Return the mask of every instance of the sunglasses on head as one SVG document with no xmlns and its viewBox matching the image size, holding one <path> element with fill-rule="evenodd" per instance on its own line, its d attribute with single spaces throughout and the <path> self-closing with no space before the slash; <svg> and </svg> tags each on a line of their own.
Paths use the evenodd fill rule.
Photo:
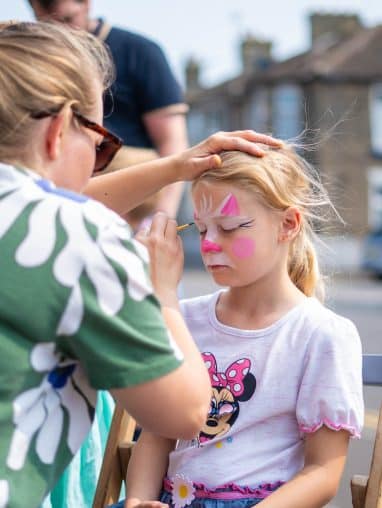
<svg viewBox="0 0 382 508">
<path fill-rule="evenodd" d="M 96 155 L 95 164 L 93 174 L 101 171 L 107 167 L 107 166 L 112 160 L 117 152 L 121 147 L 123 143 L 122 139 L 102 126 L 88 119 L 76 111 L 72 110 L 74 118 L 84 127 L 103 136 L 103 141 L 95 147 Z M 35 119 L 40 119 L 56 115 L 56 112 L 40 112 L 30 115 Z"/>
</svg>

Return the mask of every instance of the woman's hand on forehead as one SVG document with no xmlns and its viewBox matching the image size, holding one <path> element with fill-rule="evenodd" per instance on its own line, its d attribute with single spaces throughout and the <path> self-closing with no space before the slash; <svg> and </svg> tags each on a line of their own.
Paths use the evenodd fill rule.
<svg viewBox="0 0 382 508">
<path fill-rule="evenodd" d="M 267 135 L 258 133 L 251 130 L 239 130 L 241 131 L 223 132 L 219 132 L 211 136 L 197 145 L 173 157 L 176 162 L 178 180 L 193 180 L 207 170 L 216 168 L 221 165 L 221 160 L 218 154 L 224 151 L 242 151 L 254 156 L 260 157 L 264 156 L 266 152 L 260 145 L 265 145 L 276 148 L 280 148 L 283 144 L 282 141 Z"/>
</svg>

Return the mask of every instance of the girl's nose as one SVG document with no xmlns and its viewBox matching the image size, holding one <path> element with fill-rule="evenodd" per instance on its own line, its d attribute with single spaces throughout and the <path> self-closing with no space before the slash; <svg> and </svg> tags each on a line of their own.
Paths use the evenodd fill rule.
<svg viewBox="0 0 382 508">
<path fill-rule="evenodd" d="M 218 245 L 217 244 L 206 239 L 204 239 L 201 244 L 201 249 L 202 253 L 209 253 L 213 252 L 217 253 L 222 251 L 222 248 Z"/>
</svg>

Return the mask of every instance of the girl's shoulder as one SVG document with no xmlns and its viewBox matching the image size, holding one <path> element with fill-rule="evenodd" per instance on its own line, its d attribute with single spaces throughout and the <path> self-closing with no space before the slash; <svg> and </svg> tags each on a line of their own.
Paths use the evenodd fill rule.
<svg viewBox="0 0 382 508">
<path fill-rule="evenodd" d="M 309 303 L 311 304 L 306 307 L 306 317 L 310 325 L 311 331 L 311 339 L 317 346 L 317 342 L 323 346 L 331 344 L 335 344 L 337 348 L 355 346 L 356 348 L 360 347 L 360 339 L 358 331 L 354 323 L 349 319 L 337 313 L 324 305 L 316 299 L 312 298 Z"/>
</svg>

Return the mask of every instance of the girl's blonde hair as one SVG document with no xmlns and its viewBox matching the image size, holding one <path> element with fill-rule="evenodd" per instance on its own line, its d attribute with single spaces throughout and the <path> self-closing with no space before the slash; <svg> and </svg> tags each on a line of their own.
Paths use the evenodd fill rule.
<svg viewBox="0 0 382 508">
<path fill-rule="evenodd" d="M 290 243 L 288 259 L 288 273 L 294 284 L 307 296 L 317 296 L 322 299 L 324 294 L 323 283 L 319 268 L 314 242 L 320 222 L 327 222 L 332 214 L 338 215 L 318 175 L 310 164 L 296 152 L 293 146 L 285 143 L 281 148 L 275 149 L 264 147 L 266 154 L 261 158 L 253 156 L 240 152 L 225 152 L 221 153 L 222 165 L 219 169 L 210 170 L 202 175 L 193 183 L 193 187 L 202 181 L 227 183 L 254 193 L 257 199 L 265 206 L 275 211 L 283 211 L 291 207 L 297 207 L 301 214 L 301 228 L 295 239 Z"/>
<path fill-rule="evenodd" d="M 111 85 L 113 74 L 113 64 L 104 44 L 88 33 L 51 23 L 27 23 L 9 22 L 0 24 L 0 161 L 22 161 L 30 149 L 33 136 L 33 115 L 43 112 L 56 113 L 68 105 L 84 115 L 88 115 L 94 106 L 96 97 L 95 83 L 99 82 L 103 89 Z"/>
</svg>

